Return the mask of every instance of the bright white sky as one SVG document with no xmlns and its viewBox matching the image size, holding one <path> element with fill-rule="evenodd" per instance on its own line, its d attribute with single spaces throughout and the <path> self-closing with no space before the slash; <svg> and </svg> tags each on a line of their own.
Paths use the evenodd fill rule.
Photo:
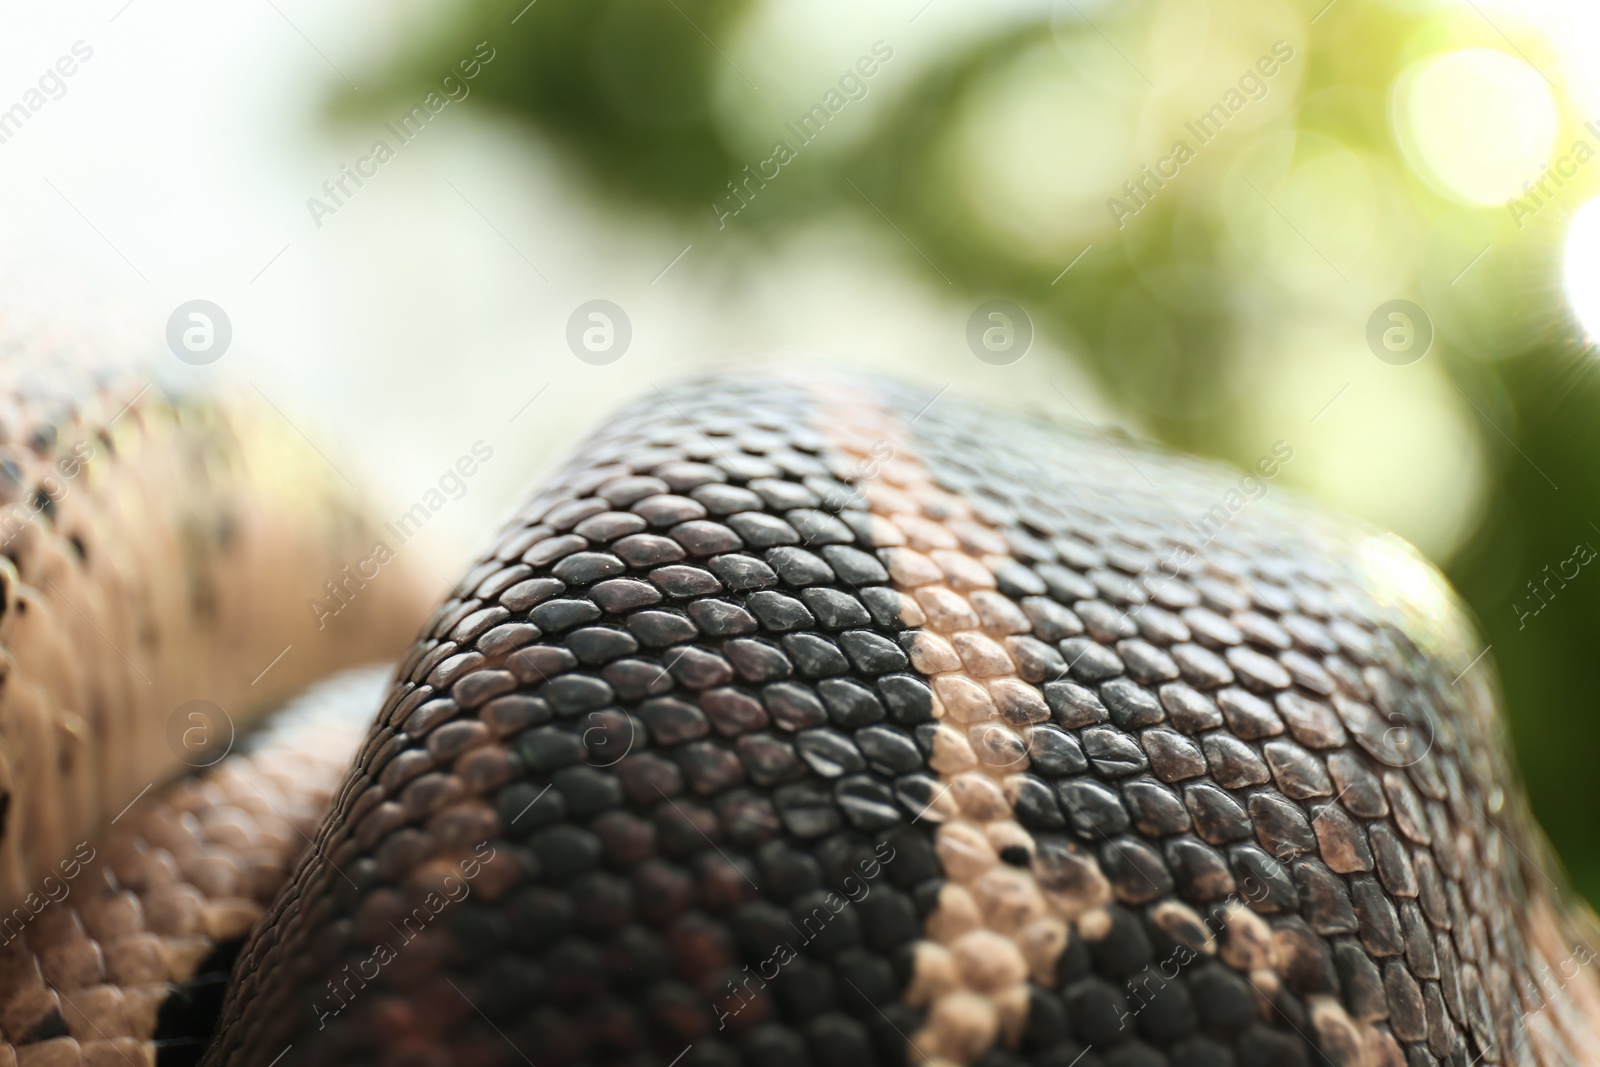
<svg viewBox="0 0 1600 1067">
<path fill-rule="evenodd" d="M 598 211 L 540 150 L 499 131 L 475 101 L 450 106 L 319 231 L 304 202 L 365 151 L 379 128 L 325 129 L 315 117 L 330 84 L 371 76 L 415 12 L 375 0 L 330 5 L 294 0 L 250 0 L 222 6 L 192 0 L 96 0 L 83 5 L 0 6 L 0 111 L 15 102 L 79 40 L 94 50 L 65 88 L 0 149 L 0 248 L 82 264 L 154 309 L 158 326 L 178 303 L 201 297 L 219 304 L 233 321 L 234 346 L 219 363 L 193 373 L 236 375 L 261 389 L 392 516 L 405 508 L 478 438 L 497 450 L 465 499 L 443 511 L 426 534 L 434 549 L 459 558 L 482 540 L 536 472 L 615 401 L 694 363 L 775 349 L 836 353 L 949 381 L 980 377 L 1002 391 L 1033 376 L 1035 396 L 1048 361 L 1030 357 L 1002 380 L 968 354 L 961 338 L 969 308 L 905 280 L 880 247 L 846 230 L 813 235 L 763 278 L 729 277 L 693 250 L 661 273 L 698 236 Z M 611 367 L 588 366 L 566 351 L 565 320 L 578 304 L 596 297 L 620 303 L 633 320 L 633 348 Z M 894 14 L 895 30 L 933 42 L 958 28 L 958 8 L 907 23 L 912 7 Z M 799 70 L 800 82 L 835 79 L 837 42 L 818 42 L 815 73 Z M 1090 415 L 1105 412 L 1080 385 L 1075 400 Z M 546 384 L 549 389 L 513 422 L 512 417 Z"/>
</svg>

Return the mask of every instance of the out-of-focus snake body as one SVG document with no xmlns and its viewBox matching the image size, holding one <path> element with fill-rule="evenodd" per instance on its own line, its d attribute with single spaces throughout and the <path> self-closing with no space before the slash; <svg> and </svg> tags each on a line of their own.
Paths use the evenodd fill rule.
<svg viewBox="0 0 1600 1067">
<path fill-rule="evenodd" d="M 1293 452 L 1285 443 L 1264 458 L 1254 478 L 1136 444 L 865 379 L 752 372 L 666 388 L 610 418 L 501 533 L 439 607 L 402 663 L 314 838 L 239 954 L 206 1060 L 209 1065 L 724 1065 L 1029 1064 L 1057 1067 L 1596 1063 L 1600 1003 L 1589 914 L 1563 889 L 1506 758 L 1491 662 L 1439 575 L 1396 539 L 1260 488 Z"/>
<path fill-rule="evenodd" d="M 166 789 L 156 802 L 136 807 L 92 843 L 84 842 L 40 884 L 41 904 L 11 916 L 0 931 L 0 1027 L 8 1039 L 0 1048 L 0 1063 L 53 1067 L 194 1063 L 208 1041 L 233 953 L 278 891 L 288 870 L 315 830 L 367 723 L 362 711 L 381 693 L 382 675 L 368 672 L 327 684 L 276 715 L 271 726 L 218 766 Z"/>
<path fill-rule="evenodd" d="M 82 290 L 7 271 L 0 303 L 0 337 L 7 349 L 0 375 L 0 910 L 19 905 L 53 866 L 150 786 L 182 766 L 185 748 L 219 732 L 241 731 L 275 701 L 341 665 L 389 653 L 417 596 L 417 582 L 401 572 L 324 626 L 305 605 L 342 566 L 369 553 L 375 532 L 337 477 L 268 403 L 243 397 L 219 401 L 131 359 L 143 340 L 129 327 L 83 324 Z"/>
<path fill-rule="evenodd" d="M 413 560 L 402 561 L 329 621 L 306 606 L 344 566 L 369 555 L 377 533 L 341 480 L 269 403 L 254 395 L 215 396 L 137 356 L 149 346 L 137 315 L 121 316 L 111 301 L 85 300 L 82 282 L 44 267 L 22 271 L 8 266 L 0 277 L 0 637 L 0 1062 L 40 1067 L 154 1062 L 161 1007 L 174 987 L 193 978 L 212 946 L 237 941 L 272 895 L 305 839 L 285 828 L 313 818 L 331 785 L 313 760 L 279 754 L 304 774 L 283 792 L 244 761 L 228 768 L 217 786 L 165 785 L 179 773 L 217 762 L 268 709 L 334 669 L 395 654 L 424 610 Z M 271 813 L 249 798 L 221 796 L 251 781 L 282 810 Z M 206 1031 L 170 1044 L 195 1052 Z"/>
</svg>

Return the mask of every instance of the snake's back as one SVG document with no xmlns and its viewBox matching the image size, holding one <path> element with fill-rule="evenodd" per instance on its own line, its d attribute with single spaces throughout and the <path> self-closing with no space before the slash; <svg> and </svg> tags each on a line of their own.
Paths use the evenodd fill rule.
<svg viewBox="0 0 1600 1067">
<path fill-rule="evenodd" d="M 355 495 L 256 390 L 209 386 L 204 376 L 175 374 L 170 356 L 149 360 L 151 324 L 71 273 L 0 257 L 0 625 L 0 940 L 8 941 L 44 898 L 43 881 L 138 798 L 215 751 L 288 694 L 335 669 L 393 654 L 423 614 L 427 587 L 407 559 L 331 623 L 307 610 L 307 600 L 368 552 L 378 532 Z M 5 1041 L 21 1045 L 38 1037 L 30 1026 L 0 1025 Z M 2 999 L 15 983 L 0 983 Z"/>
<path fill-rule="evenodd" d="M 309 854 L 243 953 L 211 1064 L 863 1065 L 910 1063 L 1135 1067 L 1592 1063 L 1599 1012 L 1587 912 L 1570 903 L 1508 766 L 1490 660 L 1439 576 L 1397 540 L 1297 502 L 1272 482 L 1294 449 L 1271 442 L 1249 476 L 1130 443 L 866 380 L 749 374 L 660 389 L 608 421 L 502 533 L 425 627 Z"/>
</svg>

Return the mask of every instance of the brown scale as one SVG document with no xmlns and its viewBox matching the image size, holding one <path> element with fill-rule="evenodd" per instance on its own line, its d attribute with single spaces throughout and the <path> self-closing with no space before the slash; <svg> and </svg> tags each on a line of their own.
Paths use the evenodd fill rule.
<svg viewBox="0 0 1600 1067">
<path fill-rule="evenodd" d="M 127 812 L 107 834 L 82 843 L 43 880 L 24 904 L 0 919 L 0 1065 L 27 1067 L 155 1067 L 158 1017 L 167 1001 L 218 946 L 241 940 L 264 911 L 309 839 L 368 724 L 386 676 L 371 671 L 328 682 L 286 708 L 263 735 L 249 739 L 249 750 L 231 755 L 214 768 L 173 785 Z"/>
<path fill-rule="evenodd" d="M 798 1036 L 773 1024 L 781 1009 L 759 989 L 723 1035 L 715 1018 L 727 985 L 742 977 L 728 913 L 757 905 L 754 882 L 789 876 L 757 869 L 750 856 L 763 842 L 808 848 L 848 842 L 849 832 L 819 841 L 824 825 L 849 827 L 831 797 L 783 793 L 827 778 L 806 770 L 787 739 L 814 710 L 769 686 L 755 699 L 751 679 L 773 681 L 779 646 L 752 641 L 753 610 L 797 613 L 799 599 L 705 598 L 672 615 L 656 609 L 667 590 L 677 605 L 717 587 L 705 559 L 739 556 L 740 537 L 648 471 L 657 471 L 686 493 L 725 484 L 799 493 L 765 457 L 780 452 L 817 473 L 854 466 L 805 428 L 792 393 L 759 386 L 749 399 L 779 423 L 726 447 L 706 442 L 692 424 L 645 407 L 608 425 L 606 433 L 523 511 L 427 624 L 319 841 L 330 865 L 307 859 L 244 954 L 210 1063 L 266 1062 L 287 1048 L 283 1063 L 584 1061 L 581 1045 L 645 1049 L 690 1066 L 726 1060 L 739 1046 L 789 1052 Z M 631 694 L 613 706 L 552 719 L 545 698 L 566 681 L 596 689 L 599 666 L 582 666 L 559 634 L 553 609 L 620 626 L 581 599 L 622 616 L 649 641 L 607 661 L 606 675 Z M 833 1010 L 807 1032 L 821 1041 L 845 1041 L 843 1063 L 868 1063 L 863 1014 L 877 1024 L 880 1012 L 867 1002 L 850 1018 Z M 548 968 L 514 958 L 548 907 L 573 908 L 576 919 Z M 802 538 L 759 505 L 746 515 L 745 536 Z M 426 899 L 450 878 L 470 883 L 470 897 L 433 918 Z M 728 639 L 678 649 L 690 617 Z M 920 868 L 904 839 L 900 857 L 883 866 L 883 882 Z M 658 967 L 657 950 L 667 955 L 671 976 L 640 975 L 648 990 L 632 990 L 628 970 Z M 734 424 L 753 417 L 742 397 L 728 397 L 718 415 Z M 586 791 L 604 801 L 602 814 L 567 812 Z M 789 426 L 820 459 L 784 451 Z M 551 991 L 506 999 L 534 976 Z M 878 1003 L 901 1016 L 891 976 Z M 881 1024 L 880 1048 L 902 1046 L 893 1024 Z M 934 850 L 922 841 L 922 879 L 935 873 Z M 539 762 L 564 750 L 565 768 L 554 776 Z M 816 989 L 796 963 L 789 973 L 800 992 Z M 605 545 L 628 565 L 583 557 Z M 492 861 L 468 867 L 480 845 L 492 849 Z M 910 910 L 909 895 L 880 884 L 875 901 L 895 892 Z M 590 941 L 595 930 L 619 926 L 615 939 Z M 552 868 L 568 863 L 585 872 L 577 880 Z M 568 567 L 582 560 L 590 576 L 579 581 Z M 600 872 L 585 851 L 591 846 L 606 858 Z M 660 704 L 672 692 L 697 704 Z M 336 867 L 360 887 L 345 893 Z M 333 911 L 300 903 L 334 898 Z M 849 492 L 836 480 L 824 492 Z"/>
<path fill-rule="evenodd" d="M 15 904 L 57 860 L 151 784 L 183 769 L 167 738 L 168 719 L 182 703 L 199 699 L 219 705 L 242 730 L 260 710 L 329 670 L 395 652 L 423 609 L 415 561 L 401 560 L 322 630 L 307 603 L 331 577 L 368 554 L 376 537 L 339 480 L 280 417 L 252 394 L 220 399 L 167 379 L 169 367 L 133 360 L 150 346 L 149 324 L 116 320 L 79 284 L 32 270 L 3 276 L 0 316 L 0 477 L 0 908 Z"/>
<path fill-rule="evenodd" d="M 210 1063 L 479 1063 L 778 1064 L 1301 1065 L 1544 1064 L 1591 1059 L 1600 1008 L 1588 914 L 1560 886 L 1504 759 L 1492 673 L 1441 579 L 1404 546 L 1273 492 L 1246 503 L 1237 474 L 1154 450 L 870 382 L 804 386 L 754 375 L 680 386 L 613 419 L 511 524 L 426 625 L 309 856 L 244 953 Z M 768 985 L 749 976 L 863 850 L 892 848 L 874 896 L 842 910 L 829 945 L 807 939 Z M 471 893 L 444 904 L 451 878 Z"/>
<path fill-rule="evenodd" d="M 929 764 L 946 786 L 930 801 L 926 818 L 937 825 L 937 849 L 947 877 L 936 909 L 927 921 L 929 939 L 918 946 L 907 1001 L 928 1013 L 926 1028 L 908 1037 L 912 1060 L 934 1064 L 969 1063 L 1004 1039 L 1014 1048 L 1027 1017 L 1027 979 L 1050 983 L 1073 922 L 1091 931 L 1106 921 L 1098 907 L 1111 899 L 1110 887 L 1092 860 L 1072 856 L 1072 869 L 1042 883 L 1034 874 L 1035 841 L 1014 819 L 1008 779 L 1028 766 L 1023 728 L 1051 717 L 1039 689 L 1022 678 L 1003 642 L 1032 628 L 1015 603 L 997 593 L 991 567 L 1007 562 L 1008 546 L 963 501 L 937 488 L 908 445 L 906 432 L 886 412 L 865 403 L 831 408 L 828 431 L 842 450 L 861 464 L 872 464 L 886 442 L 894 453 L 863 486 L 874 515 L 884 519 L 877 536 L 893 584 L 909 597 L 901 621 L 916 632 L 911 649 L 912 664 L 933 682 L 938 730 Z M 1002 861 L 1008 850 L 1021 850 L 1021 855 Z"/>
<path fill-rule="evenodd" d="M 985 416 L 953 406 L 931 412 L 920 433 L 942 488 L 957 493 L 979 489 L 985 471 L 1005 476 L 1006 486 L 989 497 L 990 513 L 1040 574 L 1069 557 L 1088 579 L 1077 601 L 1053 587 L 1049 594 L 1076 609 L 1102 648 L 1113 646 L 1129 676 L 1156 690 L 1183 732 L 1203 731 L 1208 689 L 1221 707 L 1227 730 L 1201 736 L 1212 779 L 1250 802 L 1251 829 L 1297 879 L 1299 919 L 1268 899 L 1261 912 L 1230 905 L 1222 959 L 1248 973 L 1262 1004 L 1315 1037 L 1321 1052 L 1338 1064 L 1400 1063 L 1404 1043 L 1414 1063 L 1465 1056 L 1485 1062 L 1575 1063 L 1593 1046 L 1597 1004 L 1589 914 L 1544 872 L 1556 870 L 1511 785 L 1488 666 L 1464 673 L 1480 643 L 1433 571 L 1390 539 L 1275 499 L 1255 504 L 1206 541 L 1193 527 L 1228 485 L 1172 476 L 1187 463 L 1154 454 L 1074 445 L 1066 479 L 1039 458 L 1050 455 L 1039 431 L 990 436 Z M 1305 805 L 1315 844 L 1281 815 L 1283 799 Z M 1203 835 L 1207 824 L 1224 842 L 1231 817 L 1191 806 Z M 1093 632 L 1109 601 L 1135 625 Z M 1180 668 L 1176 652 L 1195 636 L 1223 656 L 1187 654 Z M 1192 553 L 1176 571 L 1157 567 L 1183 545 Z M 1151 746 L 1143 737 L 1156 773 L 1171 756 Z M 1214 892 L 1204 885 L 1179 886 L 1199 903 Z M 1229 951 L 1236 932 L 1256 951 Z M 1560 962 L 1560 979 L 1540 981 Z"/>
</svg>

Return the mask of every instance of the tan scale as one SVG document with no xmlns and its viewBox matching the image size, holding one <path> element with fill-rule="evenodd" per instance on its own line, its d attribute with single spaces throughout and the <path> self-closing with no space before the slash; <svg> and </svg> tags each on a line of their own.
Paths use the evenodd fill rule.
<svg viewBox="0 0 1600 1067">
<path fill-rule="evenodd" d="M 157 1014 L 177 983 L 190 979 L 217 944 L 243 938 L 262 915 L 310 840 L 381 699 L 385 674 L 365 672 L 343 676 L 314 690 L 285 713 L 251 751 L 230 756 L 204 774 L 184 779 L 122 816 L 107 835 L 79 845 L 35 890 L 44 901 L 0 922 L 0 1067 L 154 1067 Z"/>
<path fill-rule="evenodd" d="M 940 1067 L 971 1063 L 997 1043 L 1014 1048 L 1026 1021 L 1027 980 L 1052 984 L 1057 961 L 1073 932 L 1091 943 L 1110 934 L 1112 890 L 1092 854 L 1080 849 L 1050 862 L 1037 854 L 1031 834 L 1012 818 L 1016 793 L 1010 777 L 1027 770 L 1026 743 L 1018 729 L 1050 718 L 1041 690 L 1019 677 L 1004 641 L 1032 628 L 1016 604 L 996 590 L 994 573 L 1011 561 L 1005 541 L 962 500 L 938 487 L 908 444 L 909 436 L 887 412 L 873 405 L 830 398 L 832 443 L 877 475 L 862 480 L 861 490 L 874 515 L 890 578 L 905 596 L 901 622 L 922 630 L 914 637 L 909 659 L 932 684 L 937 725 L 930 765 L 945 783 L 922 817 L 937 823 L 936 848 L 947 882 L 916 951 L 907 1002 L 927 1012 L 926 1026 L 910 1037 L 910 1061 Z M 1242 903 L 1227 909 L 1222 929 L 1215 932 L 1187 905 L 1167 901 L 1154 917 L 1197 951 L 1213 954 L 1248 978 L 1263 1021 L 1271 1021 L 1288 953 L 1295 950 Z M 1341 1067 L 1403 1067 L 1405 1055 L 1393 1036 L 1365 1020 L 1353 1020 L 1336 998 L 1315 998 L 1311 1019 L 1319 1043 Z M 1031 859 L 1027 869 L 1002 862 L 998 853 L 1009 845 L 1026 849 Z M 890 460 L 877 461 L 885 441 L 894 451 Z"/>
<path fill-rule="evenodd" d="M 330 671 L 399 652 L 424 616 L 432 590 L 403 551 L 331 618 L 318 619 L 311 602 L 370 553 L 381 532 L 362 516 L 346 483 L 271 406 L 249 389 L 229 398 L 213 397 L 172 372 L 184 369 L 162 352 L 153 365 L 131 358 L 150 351 L 161 324 L 119 318 L 74 280 L 0 269 L 0 345 L 9 355 L 0 371 L 0 913 L 17 905 L 45 871 L 148 787 L 184 769 L 168 733 L 169 721 L 186 701 L 208 700 L 242 730 L 267 706 Z"/>
<path fill-rule="evenodd" d="M 1015 776 L 1028 768 L 1023 728 L 1050 718 L 1041 690 L 1020 678 L 1005 641 L 1032 628 L 1018 607 L 996 591 L 995 570 L 1010 561 L 1006 544 L 965 502 L 937 487 L 908 444 L 909 436 L 886 411 L 833 396 L 826 407 L 834 414 L 826 430 L 838 448 L 877 475 L 861 482 L 891 579 L 905 598 L 901 622 L 917 629 L 909 658 L 933 686 L 936 727 L 930 764 L 945 784 L 921 817 L 936 823 L 935 848 L 947 880 L 916 949 L 908 1002 L 926 1011 L 925 1027 L 909 1036 L 911 1061 L 939 1067 L 971 1063 L 997 1043 L 1014 1047 L 1026 1022 L 1028 980 L 1052 982 L 1057 961 L 1073 931 L 1092 941 L 1109 933 L 1110 885 L 1086 851 L 1049 864 L 1040 863 L 1032 835 L 1014 820 Z M 1026 867 L 1002 862 L 1001 851 L 1021 847 L 1031 859 Z M 884 441 L 893 449 L 893 457 L 878 463 Z"/>
<path fill-rule="evenodd" d="M 1600 1013 L 1600 984 L 1594 976 L 1594 958 L 1592 950 L 1575 951 L 1575 942 L 1563 940 L 1563 925 L 1545 898 L 1531 902 L 1528 924 L 1530 955 L 1542 962 L 1546 970 L 1545 975 L 1535 977 L 1541 1002 L 1534 1000 L 1526 988 L 1518 985 L 1519 999 L 1530 1035 L 1543 1063 L 1559 1062 L 1567 1049 L 1593 1048 Z"/>
</svg>

